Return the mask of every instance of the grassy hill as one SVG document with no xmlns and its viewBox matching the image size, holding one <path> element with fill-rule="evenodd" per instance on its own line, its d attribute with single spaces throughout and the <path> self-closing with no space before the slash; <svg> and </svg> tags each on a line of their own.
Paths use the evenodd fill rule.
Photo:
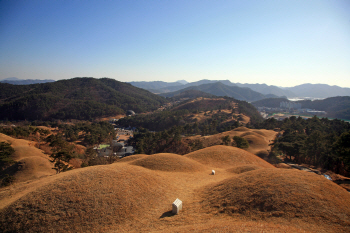
<svg viewBox="0 0 350 233">
<path fill-rule="evenodd" d="M 5 142 L 11 144 L 15 151 L 12 158 L 15 162 L 15 164 L 9 167 L 4 170 L 0 170 L 0 178 L 7 174 L 8 174 L 14 177 L 16 182 L 23 182 L 36 179 L 47 176 L 52 175 L 56 173 L 53 165 L 50 161 L 49 155 L 46 154 L 41 150 L 35 147 L 35 142 L 27 140 L 21 139 L 16 139 L 0 133 L 0 142 Z"/>
<path fill-rule="evenodd" d="M 184 138 L 188 143 L 192 143 L 197 140 L 200 140 L 204 148 L 205 147 L 210 147 L 216 145 L 221 145 L 223 142 L 221 137 L 229 136 L 231 140 L 235 136 L 239 136 L 245 138 L 249 143 L 249 147 L 245 150 L 251 153 L 263 158 L 267 158 L 270 148 L 269 144 L 276 138 L 277 132 L 272 130 L 256 129 L 249 129 L 245 127 L 238 127 L 238 128 L 228 131 L 217 134 L 212 135 L 203 137 L 199 136 L 193 136 Z"/>
<path fill-rule="evenodd" d="M 26 85 L 13 85 L 0 83 L 0 120 L 41 120 L 64 119 L 71 119 L 90 120 L 98 117 L 111 116 L 125 113 L 126 110 L 131 109 L 138 113 L 157 109 L 157 108 L 167 101 L 165 99 L 150 92 L 133 86 L 129 84 L 106 78 L 101 79 L 87 78 L 73 78 L 75 79 L 63 80 L 49 83 Z"/>
<path fill-rule="evenodd" d="M 213 146 L 182 156 L 172 154 L 136 155 L 125 158 L 115 164 L 78 169 L 39 179 L 30 183 L 23 182 L 0 191 L 0 232 L 139 232 L 143 231 L 152 232 L 261 232 L 350 232 L 350 196 L 347 191 L 322 176 L 301 171 L 278 169 L 256 156 L 246 151 L 228 146 Z M 176 215 L 171 214 L 172 202 L 177 198 L 183 201 L 183 209 Z M 211 175 L 212 168 L 216 171 L 216 175 Z"/>
</svg>

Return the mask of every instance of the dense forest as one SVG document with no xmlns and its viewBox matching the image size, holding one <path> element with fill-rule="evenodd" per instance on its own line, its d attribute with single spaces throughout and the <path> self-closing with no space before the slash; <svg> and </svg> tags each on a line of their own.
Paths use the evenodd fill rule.
<svg viewBox="0 0 350 233">
<path fill-rule="evenodd" d="M 0 120 L 43 120 L 68 119 L 91 120 L 100 117 L 112 116 L 119 114 L 124 114 L 127 110 L 131 109 L 138 113 L 155 110 L 168 101 L 165 98 L 158 96 L 147 91 L 133 86 L 129 84 L 106 78 L 99 79 L 89 78 L 73 78 L 75 79 L 63 80 L 49 83 L 26 85 L 13 85 L 4 83 L 0 83 Z"/>
<path fill-rule="evenodd" d="M 326 118 L 319 119 L 316 116 L 306 120 L 300 117 L 295 117 L 293 116 L 282 121 L 278 121 L 273 118 L 268 119 L 263 122 L 255 124 L 255 128 L 272 129 L 279 128 L 281 132 L 272 144 L 272 149 L 273 153 L 282 154 L 289 160 L 299 164 L 303 163 L 329 170 L 331 170 L 339 174 L 350 175 L 350 124 L 340 120 L 330 120 Z"/>
<path fill-rule="evenodd" d="M 182 126 L 184 129 L 182 134 L 196 134 L 200 133 L 203 135 L 216 133 L 230 130 L 235 128 L 240 125 L 239 121 L 241 121 L 239 115 L 243 114 L 250 117 L 251 123 L 262 121 L 262 118 L 256 109 L 250 104 L 244 101 L 237 100 L 227 97 L 225 98 L 201 98 L 194 100 L 189 100 L 185 101 L 180 104 L 169 109 L 148 114 L 142 114 L 135 116 L 123 118 L 118 121 L 118 124 L 123 127 L 133 126 L 138 128 L 142 127 L 151 131 L 159 131 L 168 130 L 176 126 Z M 200 113 L 204 113 L 204 120 L 200 121 L 195 116 Z M 221 111 L 225 109 L 230 111 Z M 229 120 L 233 118 L 236 120 Z"/>
<path fill-rule="evenodd" d="M 123 118 L 118 121 L 119 126 L 124 127 L 132 126 L 138 128 L 138 132 L 134 136 L 130 143 L 137 148 L 137 153 L 143 153 L 148 154 L 169 152 L 170 153 L 185 154 L 203 148 L 201 140 L 187 141 L 182 139 L 186 136 L 199 135 L 211 135 L 231 130 L 241 126 L 243 120 L 242 115 L 250 116 L 250 124 L 261 122 L 262 118 L 255 108 L 251 104 L 228 97 L 222 98 L 215 98 L 205 98 L 191 99 L 174 106 L 169 109 L 148 114 L 143 114 L 135 116 Z"/>
</svg>

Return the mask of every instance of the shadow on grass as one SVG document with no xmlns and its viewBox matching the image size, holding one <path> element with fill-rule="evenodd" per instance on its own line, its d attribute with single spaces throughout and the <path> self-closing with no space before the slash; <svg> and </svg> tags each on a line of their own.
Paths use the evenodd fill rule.
<svg viewBox="0 0 350 233">
<path fill-rule="evenodd" d="M 160 218 L 171 217 L 175 215 L 175 214 L 172 213 L 172 211 L 166 211 L 168 212 L 164 212 L 160 217 Z"/>
</svg>

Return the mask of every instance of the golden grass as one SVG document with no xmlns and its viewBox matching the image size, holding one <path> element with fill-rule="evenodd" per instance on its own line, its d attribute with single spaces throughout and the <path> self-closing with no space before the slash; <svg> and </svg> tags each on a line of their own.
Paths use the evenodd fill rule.
<svg viewBox="0 0 350 233">
<path fill-rule="evenodd" d="M 321 176 L 296 170 L 276 168 L 249 152 L 229 146 L 214 146 L 182 156 L 173 154 L 135 155 L 124 158 L 113 164 L 77 169 L 52 176 L 44 177 L 28 182 L 17 183 L 12 186 L 0 189 L 0 232 L 192 232 L 349 232 L 349 194 L 343 189 Z M 177 198 L 183 201 L 183 210 L 177 215 L 171 215 L 171 203 Z M 215 168 L 216 174 L 211 176 L 211 168 Z"/>
<path fill-rule="evenodd" d="M 334 228 L 328 231 L 346 232 L 350 232 L 350 197 L 349 193 L 337 185 L 321 176 L 315 174 L 297 170 L 279 169 L 257 169 L 257 170 L 246 172 L 213 185 L 207 186 L 203 192 L 203 207 L 218 214 L 226 214 L 231 216 L 242 215 L 257 219 L 264 219 L 271 218 L 278 223 L 280 218 L 295 223 L 300 220 L 325 227 L 330 226 Z"/>
<path fill-rule="evenodd" d="M 251 129 L 244 127 L 239 127 L 235 129 L 230 131 L 229 131 L 209 136 L 202 137 L 196 136 L 188 137 L 189 140 L 198 140 L 198 139 L 202 141 L 204 147 L 209 147 L 222 144 L 222 137 L 229 136 L 232 141 L 233 136 L 239 136 L 245 138 L 250 144 L 249 148 L 245 149 L 247 151 L 260 156 L 264 154 L 268 154 L 268 151 L 271 149 L 269 145 L 275 139 L 277 132 L 270 130 L 265 130 L 261 129 L 259 130 L 255 129 Z"/>
<path fill-rule="evenodd" d="M 153 211 L 149 207 L 160 204 L 166 200 L 163 196 L 170 192 L 171 188 L 164 179 L 158 176 L 149 170 L 132 166 L 125 167 L 114 165 L 108 166 L 97 166 L 84 169 L 78 169 L 65 174 L 59 174 L 56 179 L 49 184 L 39 188 L 34 192 L 27 194 L 18 201 L 13 203 L 0 213 L 1 228 L 6 231 L 25 232 L 45 232 L 53 230 L 74 232 L 99 231 L 104 231 L 104 228 L 108 228 L 109 224 L 118 224 L 126 221 L 136 221 L 141 218 L 145 217 Z"/>
<path fill-rule="evenodd" d="M 180 172 L 189 172 L 204 171 L 205 169 L 210 170 L 204 166 L 200 163 L 197 162 L 193 160 L 180 155 L 167 153 L 161 153 L 159 154 L 149 155 L 145 157 L 139 159 L 131 163 L 133 165 L 144 167 L 153 170 L 167 171 Z"/>
<path fill-rule="evenodd" d="M 137 154 L 135 155 L 129 156 L 122 158 L 119 160 L 116 161 L 118 162 L 129 162 L 143 158 L 148 156 L 149 155 L 141 154 Z"/>
<path fill-rule="evenodd" d="M 16 178 L 15 182 L 23 182 L 41 177 L 55 174 L 57 172 L 53 168 L 53 164 L 49 160 L 49 156 L 43 153 L 43 151 L 35 147 L 35 142 L 22 139 L 15 139 L 9 136 L 0 133 L 0 141 L 4 141 L 10 143 L 13 148 L 14 148 L 15 152 L 12 159 L 20 163 L 14 167 L 10 168 L 10 173 Z"/>
<path fill-rule="evenodd" d="M 228 169 L 226 170 L 231 173 L 238 174 L 246 172 L 255 170 L 263 168 L 261 166 L 251 165 L 242 165 L 244 166 L 239 166 Z"/>
<path fill-rule="evenodd" d="M 193 152 L 186 155 L 185 156 L 201 163 L 207 165 L 220 168 L 227 168 L 242 165 L 255 165 L 267 168 L 273 168 L 273 166 L 267 162 L 251 153 L 241 149 L 235 147 L 229 146 L 218 145 L 210 147 L 204 149 Z"/>
</svg>

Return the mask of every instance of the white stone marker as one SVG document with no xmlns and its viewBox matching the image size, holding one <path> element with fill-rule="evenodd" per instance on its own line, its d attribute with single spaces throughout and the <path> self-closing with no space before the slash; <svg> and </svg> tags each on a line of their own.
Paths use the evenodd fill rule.
<svg viewBox="0 0 350 233">
<path fill-rule="evenodd" d="M 178 214 L 181 209 L 182 211 L 182 201 L 177 198 L 173 203 L 172 206 L 172 213 L 174 214 Z"/>
<path fill-rule="evenodd" d="M 212 170 L 212 175 L 215 175 L 215 170 Z"/>
</svg>

